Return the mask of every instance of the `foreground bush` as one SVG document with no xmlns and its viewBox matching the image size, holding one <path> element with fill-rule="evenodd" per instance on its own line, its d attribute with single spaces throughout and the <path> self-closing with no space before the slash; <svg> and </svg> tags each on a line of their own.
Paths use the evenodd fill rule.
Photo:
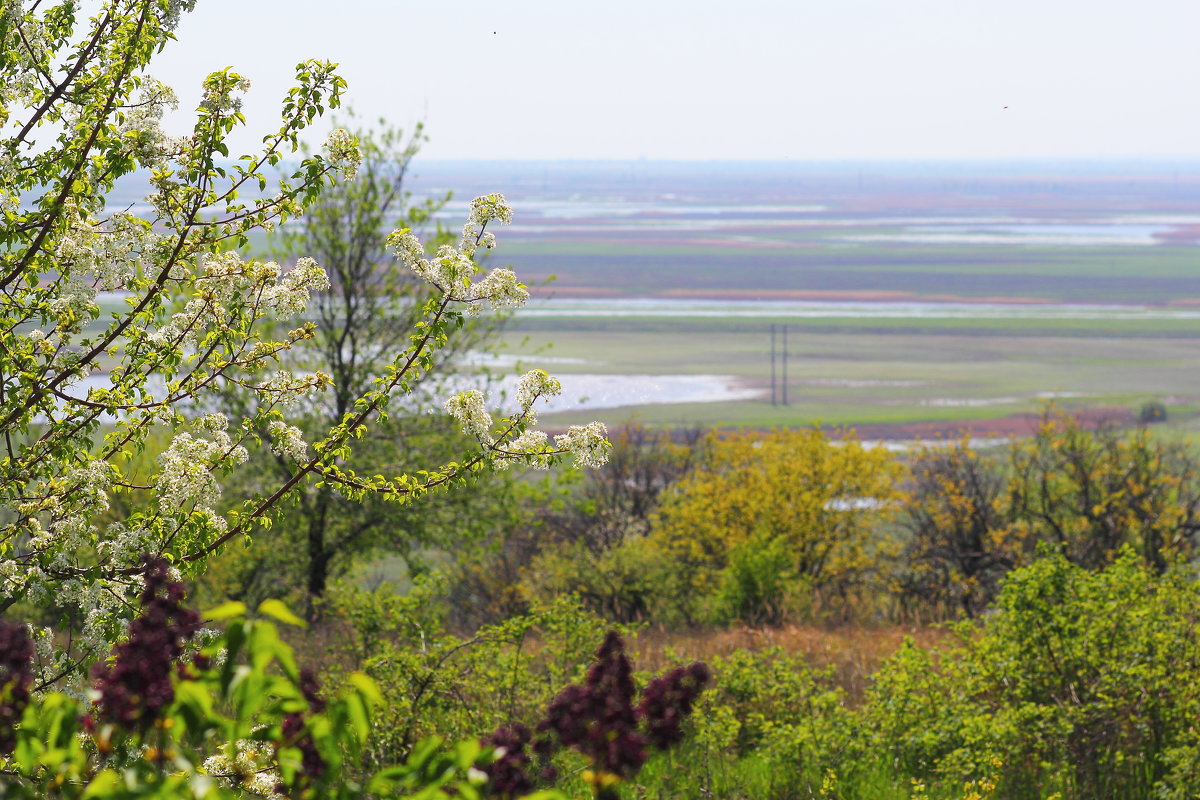
<svg viewBox="0 0 1200 800">
<path fill-rule="evenodd" d="M 198 643 L 200 616 L 182 605 L 183 585 L 171 579 L 165 561 L 146 558 L 139 616 L 132 623 L 129 636 L 94 670 L 90 704 L 62 692 L 34 695 L 32 641 L 23 625 L 0 623 L 0 798 L 204 798 L 360 798 L 366 795 L 482 798 L 489 792 L 484 771 L 493 760 L 491 749 L 475 743 L 446 748 L 434 739 L 423 744 L 405 764 L 364 775 L 356 766 L 380 697 L 373 682 L 363 674 L 350 674 L 343 688 L 327 696 L 312 673 L 299 667 L 270 618 L 294 625 L 300 621 L 275 600 L 262 604 L 259 618 L 247 618 L 245 607 L 235 603 L 213 610 L 205 619 L 226 626 L 222 635 Z"/>
<path fill-rule="evenodd" d="M 951 644 L 926 649 L 909 641 L 878 671 L 862 704 L 851 706 L 828 672 L 810 667 L 803 659 L 773 650 L 712 659 L 716 688 L 701 700 L 693 731 L 677 758 L 690 771 L 696 790 L 679 796 L 777 800 L 914 798 L 1043 800 L 1056 796 L 1064 800 L 1186 798 L 1200 793 L 1200 614 L 1200 588 L 1185 569 L 1159 575 L 1129 549 L 1107 568 L 1092 572 L 1050 552 L 1009 574 L 993 612 L 976 621 L 959 622 Z M 638 780 L 646 797 L 667 796 L 670 774 L 660 766 L 649 768 Z"/>
<path fill-rule="evenodd" d="M 269 619 L 247 619 L 245 606 L 233 602 L 207 613 L 207 621 L 225 624 L 225 631 L 200 643 L 201 616 L 183 605 L 183 584 L 173 579 L 165 560 L 146 556 L 139 612 L 125 638 L 93 671 L 89 705 L 61 692 L 35 696 L 32 641 L 24 625 L 0 623 L 0 798 L 136 798 L 321 798 L 518 798 L 558 782 L 557 754 L 583 758 L 587 771 L 573 770 L 597 799 L 617 799 L 619 785 L 637 775 L 652 751 L 665 751 L 681 743 L 688 715 L 710 679 L 709 668 L 698 662 L 671 670 L 638 688 L 621 636 L 608 631 L 580 683 L 565 685 L 541 703 L 533 726 L 515 720 L 512 704 L 493 733 L 447 748 L 437 736 L 411 742 L 398 762 L 380 764 L 366 745 L 381 726 L 373 716 L 385 704 L 375 682 L 363 673 L 350 673 L 344 690 L 328 697 L 314 672 L 301 668 Z M 296 625 L 304 624 L 277 601 L 265 601 L 259 615 Z M 436 672 L 426 667 L 411 706 L 422 715 L 437 705 L 420 702 Z M 526 678 L 518 658 L 490 676 Z M 475 697 L 465 713 L 481 711 L 486 697 Z M 448 654 L 435 657 L 439 668 Z"/>
</svg>

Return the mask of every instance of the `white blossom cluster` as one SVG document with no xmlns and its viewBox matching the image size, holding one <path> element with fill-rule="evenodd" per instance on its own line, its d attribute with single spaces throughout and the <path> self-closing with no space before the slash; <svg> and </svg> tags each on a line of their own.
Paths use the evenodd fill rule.
<svg viewBox="0 0 1200 800">
<path fill-rule="evenodd" d="M 459 249 L 468 254 L 473 255 L 480 246 L 489 250 L 496 248 L 496 237 L 491 231 L 484 231 L 483 227 L 477 223 L 469 221 L 464 225 L 460 239 Z"/>
<path fill-rule="evenodd" d="M 106 511 L 109 507 L 108 495 L 114 479 L 112 468 L 106 461 L 99 459 L 87 459 L 58 477 L 48 478 L 30 487 L 27 497 L 12 508 L 21 516 L 27 518 L 23 528 L 27 537 L 22 550 L 40 555 L 47 569 L 69 569 L 75 554 L 93 546 L 96 540 L 96 528 L 90 522 L 92 515 Z M 31 590 L 37 596 L 45 596 L 45 572 L 41 567 L 17 569 L 14 562 L 6 561 L 0 576 L 0 587 L 9 595 Z"/>
<path fill-rule="evenodd" d="M 10 596 L 14 595 L 23 590 L 25 585 L 25 571 L 16 561 L 4 559 L 0 561 L 0 592 Z"/>
<path fill-rule="evenodd" d="M 161 345 L 193 346 L 208 327 L 219 324 L 237 295 L 257 293 L 263 309 L 273 313 L 277 319 L 291 318 L 303 312 L 314 293 L 327 290 L 330 284 L 326 272 L 311 258 L 300 258 L 294 267 L 281 277 L 281 268 L 276 262 L 243 261 L 236 252 L 209 255 L 204 261 L 202 274 L 195 282 L 197 293 L 181 311 L 173 315 L 170 321 L 155 332 L 152 340 Z"/>
<path fill-rule="evenodd" d="M 5 31 L 18 30 L 21 46 L 9 49 L 6 53 L 13 60 L 11 77 L 0 85 L 0 104 L 10 106 L 9 100 L 16 100 L 11 105 L 27 102 L 40 90 L 40 75 L 45 59 L 51 50 L 50 41 L 44 22 L 31 14 L 23 14 L 23 3 L 13 0 L 3 0 L 0 4 L 0 20 Z"/>
<path fill-rule="evenodd" d="M 548 436 L 544 431 L 536 430 L 528 430 L 509 443 L 505 449 L 506 453 L 517 457 L 530 466 L 537 469 L 548 469 L 551 465 L 551 459 L 553 451 L 548 442 Z M 495 464 L 502 469 L 507 469 L 513 459 L 498 459 Z"/>
<path fill-rule="evenodd" d="M 17 189 L 17 163 L 10 153 L 1 153 L 0 158 L 0 215 L 15 215 L 20 211 L 21 198 L 20 193 Z"/>
<path fill-rule="evenodd" d="M 102 290 L 112 290 L 122 288 L 135 276 L 141 259 L 141 253 L 146 251 L 152 238 L 150 225 L 128 214 L 115 214 L 104 224 L 90 220 L 81 214 L 73 202 L 68 201 L 65 217 L 68 221 L 67 228 L 58 241 L 56 252 L 58 260 L 76 274 L 86 273 L 93 274 L 95 287 Z"/>
<path fill-rule="evenodd" d="M 64 581 L 55 588 L 60 598 L 67 597 L 84 613 L 79 635 L 79 643 L 86 647 L 102 647 L 126 627 L 123 609 L 132 606 L 136 606 L 141 587 L 135 582 L 125 583 L 105 580 L 100 582 L 80 581 Z"/>
<path fill-rule="evenodd" d="M 268 430 L 272 443 L 272 451 L 281 457 L 288 458 L 296 462 L 302 462 L 307 460 L 308 446 L 300 429 L 275 419 L 268 425 Z"/>
<path fill-rule="evenodd" d="M 122 112 L 121 120 L 118 131 L 128 146 L 130 154 L 142 164 L 149 166 L 162 166 L 167 157 L 182 152 L 186 145 L 186 139 L 166 135 L 160 126 L 165 111 L 178 108 L 178 99 L 173 89 L 149 76 L 143 79 L 136 103 Z"/>
<path fill-rule="evenodd" d="M 558 396 L 561 392 L 561 382 L 548 374 L 545 370 L 533 369 L 524 374 L 518 381 L 517 396 L 517 401 L 523 410 L 529 410 L 534 402 L 539 397 L 545 397 Z"/>
<path fill-rule="evenodd" d="M 55 296 L 48 304 L 49 312 L 55 318 L 56 328 L 64 332 L 79 332 L 97 310 L 95 301 L 96 291 L 77 277 L 72 276 L 63 281 L 59 286 Z"/>
<path fill-rule="evenodd" d="M 108 564 L 133 565 L 137 563 L 141 555 L 149 551 L 153 536 L 152 532 L 144 526 L 130 526 L 117 522 L 107 526 L 104 537 L 97 542 L 97 552 Z"/>
<path fill-rule="evenodd" d="M 484 395 L 478 390 L 470 390 L 451 397 L 444 403 L 444 408 L 451 417 L 458 421 L 465 433 L 491 443 L 490 432 L 493 421 L 487 410 Z"/>
<path fill-rule="evenodd" d="M 8 559 L 0 561 L 0 588 L 7 594 L 22 594 L 35 603 L 69 604 L 81 610 L 80 626 L 74 639 L 75 645 L 84 650 L 105 650 L 126 626 L 124 610 L 136 606 L 141 587 L 137 581 L 126 581 L 75 579 L 52 579 L 46 571 L 71 567 L 69 553 L 54 558 L 45 568 Z M 36 682 L 41 683 L 60 675 L 72 663 L 72 651 L 57 646 L 52 629 L 31 629 L 35 644 L 38 666 Z"/>
<path fill-rule="evenodd" d="M 311 257 L 301 257 L 276 285 L 267 288 L 263 293 L 264 303 L 280 319 L 287 319 L 297 316 L 305 310 L 313 293 L 325 291 L 331 287 L 327 274 Z"/>
<path fill-rule="evenodd" d="M 469 255 L 473 255 L 478 246 L 488 249 L 493 249 L 496 245 L 495 235 L 484 230 L 490 221 L 497 221 L 503 224 L 511 224 L 514 214 L 502 194 L 491 194 L 484 196 L 476 197 L 471 204 L 468 215 L 468 219 L 462 231 L 459 248 Z"/>
<path fill-rule="evenodd" d="M 186 11 L 189 12 L 195 7 L 196 0 L 168 0 L 167 6 L 163 13 L 163 26 L 168 30 L 174 30 L 178 25 L 181 14 Z"/>
<path fill-rule="evenodd" d="M 426 255 L 424 246 L 415 234 L 408 227 L 394 231 L 387 237 L 387 244 L 394 254 L 408 267 L 425 279 L 429 281 L 428 267 L 421 265 Z"/>
<path fill-rule="evenodd" d="M 498 193 L 477 197 L 472 200 L 469 212 L 469 221 L 482 227 L 492 221 L 498 221 L 504 224 L 511 224 L 513 217 L 513 211 L 506 201 L 503 195 Z"/>
<path fill-rule="evenodd" d="M 588 467 L 601 467 L 607 462 L 611 445 L 607 438 L 606 426 L 602 422 L 595 421 L 583 426 L 570 426 L 566 433 L 555 436 L 555 446 L 572 454 L 578 464 Z"/>
<path fill-rule="evenodd" d="M 469 255 L 449 244 L 439 246 L 436 256 L 431 260 L 421 260 L 427 272 L 423 277 L 438 286 L 454 300 L 463 301 L 469 300 L 471 281 L 479 269 Z"/>
<path fill-rule="evenodd" d="M 445 409 L 460 425 L 465 433 L 478 439 L 486 446 L 494 450 L 493 466 L 507 470 L 514 460 L 539 469 L 548 469 L 557 453 L 570 453 L 581 466 L 598 467 L 606 463 L 611 447 L 604 424 L 599 422 L 569 427 L 566 433 L 556 436 L 551 447 L 547 433 L 534 429 L 525 429 L 513 440 L 496 442 L 490 435 L 493 421 L 487 410 L 484 395 L 477 389 L 452 396 L 445 404 Z M 526 372 L 518 381 L 516 398 L 524 425 L 537 424 L 537 415 L 533 407 L 538 399 L 561 394 L 561 382 L 540 368 Z"/>
<path fill-rule="evenodd" d="M 458 245 L 442 245 L 433 257 L 427 257 L 424 246 L 411 230 L 406 228 L 394 231 L 387 239 L 388 247 L 413 273 L 435 286 L 450 299 L 468 304 L 467 312 L 477 314 L 485 302 L 495 308 L 519 307 L 529 300 L 529 292 L 509 268 L 494 268 L 480 281 L 472 283 L 481 270 L 474 260 L 477 247 L 481 245 L 489 249 L 495 247 L 495 237 L 484 229 L 489 222 L 496 221 L 506 224 L 512 221 L 512 211 L 501 194 L 494 194 L 476 198 L 473 202 Z"/>
<path fill-rule="evenodd" d="M 242 98 L 234 96 L 234 92 L 247 92 L 251 85 L 249 80 L 241 76 L 231 75 L 234 79 L 227 84 L 210 79 L 205 82 L 204 94 L 200 103 L 200 107 L 212 112 L 223 113 L 239 113 L 242 105 Z"/>
<path fill-rule="evenodd" d="M 281 778 L 276 773 L 264 766 L 270 762 L 274 755 L 269 744 L 250 740 L 240 740 L 236 743 L 235 754 L 232 758 L 224 754 L 211 756 L 202 763 L 202 770 L 209 775 L 222 778 L 232 788 L 240 788 L 267 800 L 284 800 L 284 796 L 275 792 Z"/>
<path fill-rule="evenodd" d="M 336 166 L 347 180 L 351 180 L 355 178 L 362 161 L 362 152 L 355 137 L 343 129 L 337 128 L 330 133 L 324 145 L 324 150 L 331 163 Z"/>
<path fill-rule="evenodd" d="M 512 270 L 505 268 L 495 268 L 489 272 L 485 278 L 477 284 L 477 293 L 494 308 L 515 307 L 523 306 L 529 299 L 528 289 L 520 283 L 516 275 Z"/>
<path fill-rule="evenodd" d="M 185 504 L 193 500 L 198 507 L 211 508 L 217 503 L 221 490 L 212 471 L 220 465 L 236 465 L 246 462 L 248 455 L 246 449 L 233 443 L 223 424 L 223 415 L 210 415 L 205 418 L 212 439 L 195 437 L 186 432 L 177 434 L 167 449 L 159 458 L 161 472 L 155 484 L 155 491 L 161 511 L 166 514 L 178 513 Z"/>
<path fill-rule="evenodd" d="M 106 511 L 109 507 L 108 494 L 113 484 L 113 468 L 108 462 L 100 459 L 90 459 L 83 464 L 69 470 L 63 478 L 73 503 L 80 507 L 96 511 Z"/>
</svg>

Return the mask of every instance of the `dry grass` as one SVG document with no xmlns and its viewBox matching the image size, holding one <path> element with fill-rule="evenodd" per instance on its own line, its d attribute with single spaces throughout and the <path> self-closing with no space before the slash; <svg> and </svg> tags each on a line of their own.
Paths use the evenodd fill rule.
<svg viewBox="0 0 1200 800">
<path fill-rule="evenodd" d="M 871 675 L 887 657 L 893 654 L 907 636 L 923 646 L 935 646 L 950 635 L 945 630 L 937 628 L 897 626 L 828 628 L 789 625 L 778 628 L 741 628 L 690 631 L 646 630 L 638 636 L 634 647 L 638 668 L 657 670 L 679 660 L 709 660 L 717 656 L 727 656 L 735 651 L 779 648 L 789 653 L 803 656 L 814 666 L 832 668 L 835 680 L 847 695 L 847 702 L 853 706 L 861 701 L 869 684 Z"/>
<path fill-rule="evenodd" d="M 831 668 L 834 680 L 846 693 L 847 703 L 853 707 L 862 702 L 872 675 L 886 658 L 895 652 L 906 637 L 912 637 L 920 646 L 933 647 L 952 637 L 944 628 L 917 625 L 871 626 L 845 625 L 834 627 L 788 625 L 777 628 L 738 627 L 725 629 L 701 628 L 681 630 L 649 628 L 640 632 L 629 646 L 637 669 L 658 672 L 684 660 L 710 661 L 715 657 L 724 657 L 740 650 L 757 651 L 775 648 L 801 656 L 814 667 Z M 361 667 L 352 654 L 353 635 L 343 620 L 327 617 L 305 630 L 284 628 L 281 632 L 295 650 L 299 662 L 316 668 L 347 672 Z M 534 655 L 540 644 L 535 640 L 525 643 L 527 654 Z"/>
</svg>

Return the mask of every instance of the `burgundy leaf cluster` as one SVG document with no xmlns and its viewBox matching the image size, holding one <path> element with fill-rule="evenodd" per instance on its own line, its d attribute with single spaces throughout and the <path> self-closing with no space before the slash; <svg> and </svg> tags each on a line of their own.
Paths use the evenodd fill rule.
<svg viewBox="0 0 1200 800">
<path fill-rule="evenodd" d="M 486 746 L 496 748 L 498 755 L 484 770 L 488 777 L 490 793 L 494 796 L 509 798 L 522 796 L 531 792 L 534 787 L 529 775 L 531 760 L 525 749 L 532 739 L 532 733 L 528 727 L 520 723 L 508 723 L 480 741 Z"/>
<path fill-rule="evenodd" d="M 184 588 L 182 583 L 170 580 L 167 563 L 164 559 L 143 556 L 144 589 L 140 597 L 141 613 L 130 625 L 128 640 L 114 647 L 114 658 L 108 663 L 98 663 L 92 669 L 99 697 L 95 702 L 97 717 L 127 729 L 144 729 L 150 726 L 163 708 L 174 699 L 174 691 L 171 681 L 172 666 L 182 655 L 184 646 L 200 627 L 200 617 L 196 612 L 183 606 Z"/>
<path fill-rule="evenodd" d="M 308 780 L 315 780 L 321 776 L 325 770 L 326 764 L 311 737 L 306 731 L 303 715 L 299 713 L 292 713 L 285 716 L 281 727 L 284 741 L 300 750 L 301 756 L 302 773 Z"/>
<path fill-rule="evenodd" d="M 593 770 L 627 779 L 633 777 L 647 760 L 647 745 L 664 751 L 683 739 L 682 723 L 693 708 L 696 699 L 711 679 L 711 670 L 700 661 L 670 671 L 650 682 L 642 693 L 641 702 L 635 706 L 636 687 L 621 637 L 610 631 L 596 654 L 596 659 L 588 671 L 584 684 L 565 687 L 549 704 L 546 718 L 537 726 L 538 738 L 531 741 L 533 750 L 544 764 L 558 747 L 574 748 L 591 760 Z M 528 729 L 519 724 L 508 724 L 483 740 L 484 744 L 503 749 L 503 753 L 488 769 L 490 791 L 496 796 L 510 797 L 532 790 L 533 782 L 529 775 L 531 760 L 525 751 L 532 738 Z M 542 771 L 542 780 L 553 780 L 553 768 L 548 766 Z"/>
<path fill-rule="evenodd" d="M 318 714 L 324 712 L 327 704 L 320 694 L 320 683 L 314 671 L 308 666 L 300 669 L 299 687 L 312 712 Z"/>
<path fill-rule="evenodd" d="M 685 667 L 678 667 L 649 682 L 643 691 L 637 711 L 644 724 L 648 741 L 653 747 L 665 751 L 683 740 L 682 722 L 692 711 L 695 701 L 711 679 L 712 673 L 708 666 L 701 662 L 695 662 Z"/>
<path fill-rule="evenodd" d="M 281 727 L 283 742 L 300 750 L 301 756 L 301 771 L 304 779 L 310 782 L 318 779 L 324 772 L 327 765 L 305 727 L 304 714 L 297 712 L 285 715 Z M 322 713 L 326 707 L 326 702 L 320 695 L 319 679 L 311 669 L 306 667 L 301 670 L 299 685 L 301 692 L 313 713 Z M 279 791 L 281 795 L 286 791 Z"/>
<path fill-rule="evenodd" d="M 638 722 L 633 703 L 636 692 L 630 661 L 625 655 L 622 639 L 614 632 L 609 632 L 597 652 L 595 661 L 588 671 L 584 685 L 570 685 L 552 700 L 547 710 L 547 717 L 539 726 L 539 731 L 552 734 L 561 746 L 574 748 L 589 758 L 596 770 L 626 778 L 636 774 L 646 760 L 646 739 L 638 729 Z"/>
<path fill-rule="evenodd" d="M 33 643 L 24 624 L 0 620 L 0 754 L 10 754 L 15 744 L 15 728 L 28 704 L 32 677 Z"/>
</svg>

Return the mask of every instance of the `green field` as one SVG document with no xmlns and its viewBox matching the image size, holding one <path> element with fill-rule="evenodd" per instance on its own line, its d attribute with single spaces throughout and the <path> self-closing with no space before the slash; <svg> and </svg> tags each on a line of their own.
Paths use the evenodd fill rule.
<svg viewBox="0 0 1200 800">
<path fill-rule="evenodd" d="M 607 323 L 599 330 L 567 320 L 537 320 L 532 330 L 511 330 L 505 343 L 510 353 L 541 353 L 557 358 L 581 359 L 583 363 L 552 363 L 552 370 L 568 382 L 571 373 L 658 375 L 683 374 L 725 375 L 761 390 L 762 399 L 709 403 L 670 403 L 552 414 L 547 419 L 562 425 L 596 417 L 615 424 L 634 418 L 653 424 L 797 425 L 818 422 L 829 425 L 895 424 L 996 418 L 1038 410 L 1052 394 L 1063 407 L 1135 408 L 1154 398 L 1180 411 L 1200 402 L 1200 323 L 1188 327 L 1171 320 L 1157 328 L 1149 319 L 1122 331 L 1096 323 L 1031 330 L 1012 320 L 986 320 L 983 326 L 971 320 L 898 320 L 896 325 L 843 323 L 789 324 L 788 406 L 770 404 L 769 334 L 765 323 L 726 319 L 694 320 L 635 318 L 618 320 L 582 320 L 578 323 Z"/>
</svg>

